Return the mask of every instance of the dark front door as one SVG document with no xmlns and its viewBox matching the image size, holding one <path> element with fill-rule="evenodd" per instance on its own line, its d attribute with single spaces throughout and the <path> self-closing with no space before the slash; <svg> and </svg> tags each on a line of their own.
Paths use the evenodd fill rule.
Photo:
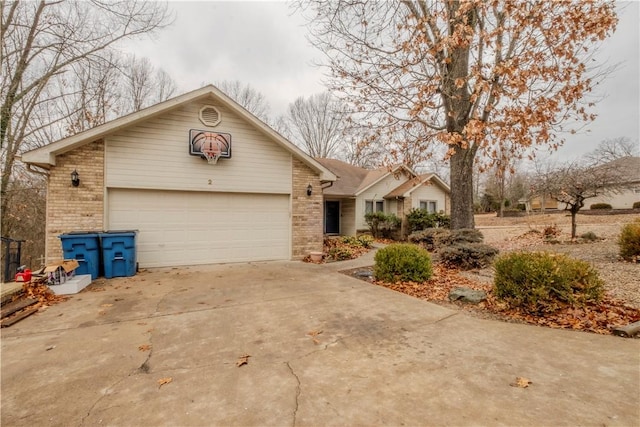
<svg viewBox="0 0 640 427">
<path fill-rule="evenodd" d="M 340 201 L 325 201 L 325 234 L 339 234 L 340 230 Z"/>
</svg>

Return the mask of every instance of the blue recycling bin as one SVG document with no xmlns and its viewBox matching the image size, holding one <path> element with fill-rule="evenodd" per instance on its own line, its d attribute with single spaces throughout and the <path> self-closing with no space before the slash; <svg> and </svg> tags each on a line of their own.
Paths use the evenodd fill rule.
<svg viewBox="0 0 640 427">
<path fill-rule="evenodd" d="M 104 233 L 100 233 L 100 237 L 102 250 L 102 259 L 105 278 L 122 277 L 134 276 L 137 270 L 136 249 L 136 231 L 109 231 Z"/>
<path fill-rule="evenodd" d="M 62 244 L 63 254 L 65 259 L 77 259 L 79 266 L 75 271 L 77 275 L 86 275 L 90 273 L 92 280 L 100 276 L 100 253 L 99 234 L 90 232 L 72 232 L 59 235 Z"/>
</svg>

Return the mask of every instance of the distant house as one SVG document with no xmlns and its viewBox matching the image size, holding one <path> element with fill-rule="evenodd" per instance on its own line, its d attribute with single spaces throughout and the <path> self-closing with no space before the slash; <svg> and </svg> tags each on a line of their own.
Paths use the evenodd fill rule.
<svg viewBox="0 0 640 427">
<path fill-rule="evenodd" d="M 620 158 L 605 164 L 604 167 L 612 168 L 620 178 L 619 182 L 615 183 L 623 188 L 619 191 L 610 193 L 593 198 L 587 200 L 585 208 L 589 208 L 592 204 L 601 203 L 606 203 L 611 205 L 613 209 L 632 209 L 635 202 L 640 202 L 640 157 L 635 157 L 629 156 Z M 562 204 L 563 209 L 565 204 Z"/>
<path fill-rule="evenodd" d="M 365 213 L 381 211 L 394 214 L 404 221 L 402 226 L 406 227 L 406 215 L 411 209 L 422 208 L 434 212 L 450 213 L 450 187 L 434 173 L 419 175 L 406 165 L 397 165 L 393 167 L 384 167 L 372 170 L 357 167 L 335 159 L 317 158 L 318 162 L 337 176 L 337 180 L 323 189 L 324 203 L 324 234 L 353 235 L 368 229 L 365 219 Z"/>
</svg>

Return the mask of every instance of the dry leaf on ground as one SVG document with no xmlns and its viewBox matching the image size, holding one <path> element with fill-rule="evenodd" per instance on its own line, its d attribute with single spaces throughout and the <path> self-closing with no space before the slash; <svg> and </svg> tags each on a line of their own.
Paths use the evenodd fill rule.
<svg viewBox="0 0 640 427">
<path fill-rule="evenodd" d="M 172 377 L 165 377 L 167 378 L 162 378 L 157 381 L 157 382 L 159 385 L 159 387 L 157 388 L 163 387 L 161 386 L 172 382 Z"/>
<path fill-rule="evenodd" d="M 250 355 L 246 354 L 241 356 L 240 356 L 237 361 L 236 364 L 237 367 L 240 367 L 244 365 L 248 364 L 248 358 L 251 357 Z"/>
<path fill-rule="evenodd" d="M 147 344 L 143 344 L 145 345 L 141 345 L 137 348 L 141 351 L 150 351 L 151 349 L 151 345 Z"/>
<path fill-rule="evenodd" d="M 313 340 L 314 344 L 318 345 L 320 342 L 316 337 L 324 332 L 321 330 L 313 330 L 309 332 L 308 331 L 307 335 L 311 336 Z"/>
<path fill-rule="evenodd" d="M 528 378 L 522 377 L 516 377 L 516 378 L 514 383 L 510 383 L 510 386 L 515 387 L 523 388 L 527 388 L 532 383 Z"/>
</svg>

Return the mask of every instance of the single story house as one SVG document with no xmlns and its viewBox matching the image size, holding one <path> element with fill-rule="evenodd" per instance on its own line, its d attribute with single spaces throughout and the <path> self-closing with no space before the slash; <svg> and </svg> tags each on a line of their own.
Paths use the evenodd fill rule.
<svg viewBox="0 0 640 427">
<path fill-rule="evenodd" d="M 46 231 L 46 256 L 48 261 L 63 257 L 59 234 L 76 231 L 111 230 L 137 230 L 137 259 L 141 267 L 152 267 L 250 261 L 301 259 L 311 251 L 321 251 L 323 243 L 322 188 L 336 180 L 334 173 L 306 154 L 215 87 L 209 85 L 23 154 L 22 162 L 48 171 Z"/>
<path fill-rule="evenodd" d="M 632 209 L 635 202 L 640 202 L 640 157 L 627 156 L 611 161 L 602 166 L 609 168 L 614 171 L 618 181 L 614 184 L 616 189 L 615 191 L 608 192 L 597 197 L 585 200 L 585 208 L 589 209 L 592 204 L 602 203 L 606 203 L 611 205 L 613 209 Z M 564 209 L 565 204 L 558 203 L 559 209 Z"/>
<path fill-rule="evenodd" d="M 316 160 L 337 176 L 337 180 L 326 185 L 323 191 L 324 199 L 324 234 L 353 235 L 369 229 L 365 221 L 365 213 L 380 211 L 394 214 L 403 221 L 403 231 L 406 226 L 406 215 L 411 209 L 422 208 L 434 212 L 450 213 L 450 187 L 435 174 L 418 174 L 405 165 L 397 165 L 393 167 L 383 167 L 373 170 L 364 169 L 335 159 L 317 158 Z"/>
</svg>

